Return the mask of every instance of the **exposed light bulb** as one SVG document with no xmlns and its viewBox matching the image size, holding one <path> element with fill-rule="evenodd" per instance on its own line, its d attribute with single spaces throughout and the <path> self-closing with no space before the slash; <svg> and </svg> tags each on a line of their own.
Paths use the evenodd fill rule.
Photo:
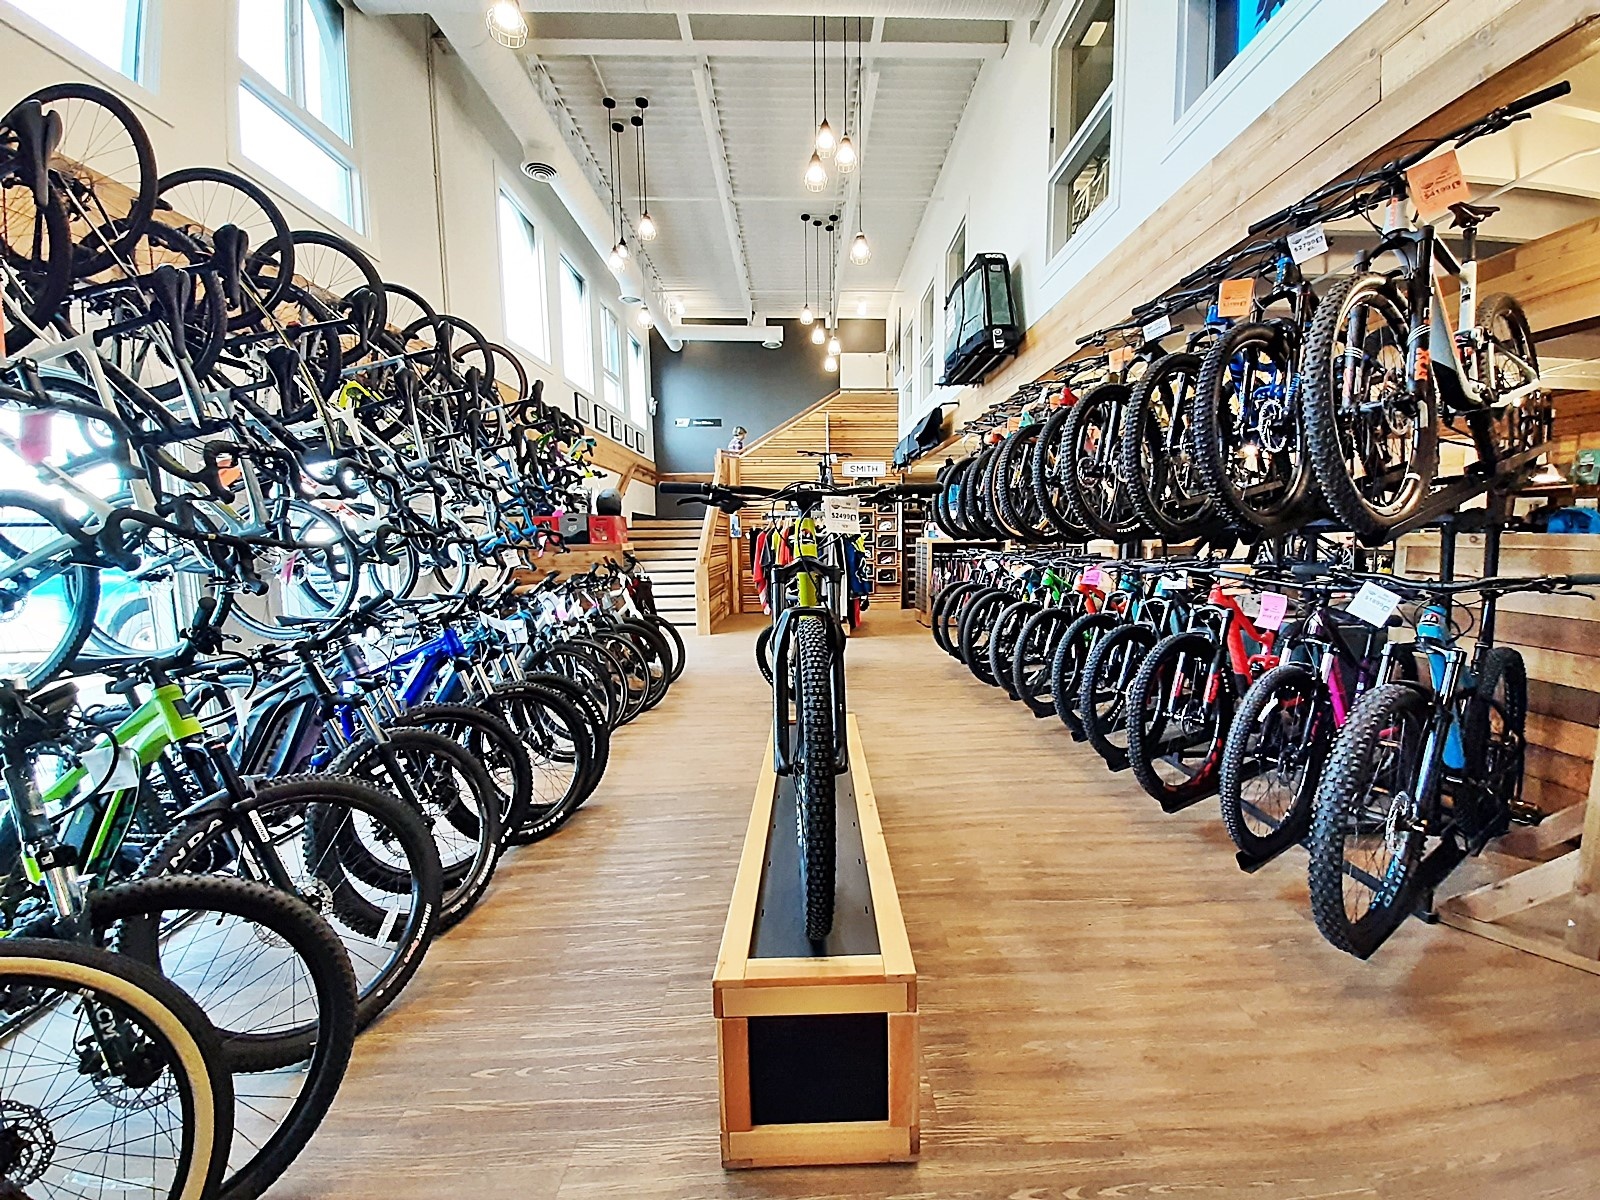
<svg viewBox="0 0 1600 1200">
<path fill-rule="evenodd" d="M 608 262 L 613 271 L 620 270 L 629 258 L 629 251 L 625 240 L 619 240 L 613 247 L 608 258 Z"/>
<path fill-rule="evenodd" d="M 653 321 L 648 309 L 641 307 L 638 311 L 636 317 L 637 324 L 642 328 L 651 328 Z"/>
<path fill-rule="evenodd" d="M 658 229 L 656 224 L 647 210 L 641 216 L 637 229 L 638 235 L 642 241 L 652 241 L 657 237 Z"/>
<path fill-rule="evenodd" d="M 826 170 L 818 153 L 814 151 L 810 159 L 803 178 L 806 186 L 810 191 L 819 192 L 826 187 L 828 180 Z"/>
<path fill-rule="evenodd" d="M 826 372 L 833 372 L 837 371 L 838 365 L 838 361 L 834 354 L 829 354 L 824 358 L 823 365 Z"/>
<path fill-rule="evenodd" d="M 526 43 L 529 33 L 529 26 L 518 4 L 513 0 L 496 0 L 489 7 L 486 14 L 486 24 L 494 39 L 508 48 L 517 49 Z"/>
<path fill-rule="evenodd" d="M 860 265 L 867 263 L 871 258 L 872 250 L 864 232 L 858 232 L 852 242 L 850 253 L 850 258 L 853 263 Z"/>
<path fill-rule="evenodd" d="M 810 306 L 806 305 L 801 311 L 799 318 L 800 323 L 804 326 L 809 326 L 813 323 L 814 316 Z"/>
<path fill-rule="evenodd" d="M 853 171 L 858 161 L 858 156 L 854 146 L 849 136 L 846 135 L 840 139 L 834 158 L 835 163 L 839 170 L 846 173 Z"/>
<path fill-rule="evenodd" d="M 812 327 L 811 341 L 817 345 L 822 345 L 826 337 L 822 325 L 818 324 Z"/>
<path fill-rule="evenodd" d="M 830 356 L 836 356 L 840 354 L 841 350 L 841 345 L 837 335 L 829 338 L 827 345 L 827 351 Z"/>
<path fill-rule="evenodd" d="M 837 145 L 835 135 L 825 116 L 817 129 L 815 140 L 815 146 L 816 152 L 824 157 L 830 157 L 834 152 Z"/>
</svg>

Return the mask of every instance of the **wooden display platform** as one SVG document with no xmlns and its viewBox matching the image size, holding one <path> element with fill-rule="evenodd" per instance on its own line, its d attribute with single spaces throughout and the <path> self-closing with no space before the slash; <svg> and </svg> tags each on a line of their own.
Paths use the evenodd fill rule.
<svg viewBox="0 0 1600 1200">
<path fill-rule="evenodd" d="M 797 872 L 792 781 L 775 775 L 770 740 L 760 774 L 712 985 L 718 1040 L 722 1163 L 725 1168 L 909 1162 L 918 1155 L 920 1070 L 916 977 L 856 720 L 848 717 L 850 772 L 838 777 L 838 896 L 835 928 L 826 943 L 814 947 L 804 939 Z"/>
</svg>

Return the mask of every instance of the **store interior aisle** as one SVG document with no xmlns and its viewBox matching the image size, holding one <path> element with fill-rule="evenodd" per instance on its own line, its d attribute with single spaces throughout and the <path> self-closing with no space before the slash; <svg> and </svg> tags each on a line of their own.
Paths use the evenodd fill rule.
<svg viewBox="0 0 1600 1200">
<path fill-rule="evenodd" d="M 1330 1196 L 1426 1197 L 1592 1196 L 1600 1148 L 1574 1140 L 1600 1098 L 1600 1025 L 1592 1020 L 1595 978 L 1451 931 L 1411 923 L 1367 965 L 1327 948 L 1310 922 L 1297 852 L 1251 877 L 1236 870 L 1211 804 L 1171 818 L 1051 722 L 1034 720 L 977 683 L 904 614 L 875 611 L 849 651 L 851 684 L 919 972 L 924 1045 L 923 1158 L 918 1166 L 724 1174 L 718 1165 L 715 1046 L 708 987 L 765 731 L 768 692 L 751 664 L 752 630 L 689 641 L 690 667 L 663 707 L 619 734 L 603 788 L 557 837 L 506 859 L 487 903 L 437 945 L 408 996 L 363 1039 L 331 1117 L 275 1197 L 625 1197 L 1141 1197 L 1175 1193 L 1277 1199 Z"/>
</svg>

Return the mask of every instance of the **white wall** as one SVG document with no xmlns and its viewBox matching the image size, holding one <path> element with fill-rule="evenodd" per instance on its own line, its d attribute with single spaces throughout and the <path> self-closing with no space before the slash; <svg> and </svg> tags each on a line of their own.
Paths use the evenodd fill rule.
<svg viewBox="0 0 1600 1200">
<path fill-rule="evenodd" d="M 944 258 L 950 239 L 965 218 L 967 258 L 981 252 L 1004 252 L 1012 266 L 1025 325 L 1038 320 L 1167 200 L 1325 55 L 1381 6 L 1384 0 L 1292 0 L 1189 108 L 1179 115 L 1179 56 L 1184 0 L 1116 0 L 1111 195 L 1053 259 L 1048 251 L 1052 47 L 1078 9 L 1078 0 L 1064 0 L 1050 25 L 1033 38 L 1026 24 L 1015 24 L 1005 56 L 985 64 L 908 257 L 890 315 L 897 309 L 920 325 L 918 306 L 931 280 L 935 285 L 937 311 L 952 280 L 945 277 Z M 935 389 L 902 405 L 902 431 L 954 389 Z M 916 329 L 916 354 L 903 353 L 897 387 L 914 379 L 925 332 Z M 936 313 L 936 376 L 943 367 L 942 313 Z M 1152 294 L 1175 280 L 1151 280 Z"/>
<path fill-rule="evenodd" d="M 134 104 L 150 134 L 162 172 L 194 165 L 226 166 L 258 179 L 282 204 L 292 227 L 325 227 L 354 241 L 374 259 L 384 279 L 414 288 L 441 308 L 477 325 L 491 340 L 505 342 L 499 271 L 496 189 L 503 184 L 515 194 L 545 240 L 550 362 L 522 355 L 531 376 L 545 380 L 545 398 L 572 412 L 574 387 L 563 380 L 555 268 L 564 253 L 585 276 L 592 295 L 613 308 L 632 333 L 632 311 L 617 304 L 618 290 L 608 267 L 546 186 L 529 181 L 519 172 L 520 142 L 442 43 L 433 54 L 439 133 L 439 188 L 436 184 L 430 112 L 428 23 L 417 17 L 379 18 L 345 10 L 354 147 L 365 199 L 365 234 L 353 233 L 267 177 L 237 152 L 232 100 L 236 89 L 234 0 L 145 0 L 150 14 L 145 87 L 100 65 L 5 2 L 0 0 L 0 61 L 4 108 L 39 86 L 68 79 L 88 79 L 113 89 Z M 592 314 L 591 345 L 600 353 L 599 309 Z M 649 457 L 650 422 L 642 424 Z"/>
</svg>

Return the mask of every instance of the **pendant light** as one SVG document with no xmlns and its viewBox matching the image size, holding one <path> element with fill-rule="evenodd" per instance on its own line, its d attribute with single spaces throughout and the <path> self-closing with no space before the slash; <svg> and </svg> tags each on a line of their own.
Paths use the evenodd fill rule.
<svg viewBox="0 0 1600 1200">
<path fill-rule="evenodd" d="M 856 64 L 855 79 L 855 91 L 852 92 L 849 56 L 849 18 L 844 18 L 845 26 L 841 46 L 841 59 L 843 83 L 844 123 L 844 132 L 839 141 L 834 158 L 835 163 L 840 173 L 848 173 L 854 170 L 859 160 L 858 152 L 850 136 L 850 129 L 859 127 L 859 108 L 851 102 L 854 94 L 858 99 L 861 77 L 859 56 Z M 858 42 L 859 46 L 861 18 L 857 18 Z M 853 110 L 857 119 L 851 119 Z"/>
<path fill-rule="evenodd" d="M 621 137 L 625 127 L 620 122 L 613 119 L 618 101 L 608 96 L 601 101 L 607 111 L 608 125 L 608 152 L 610 167 L 611 214 L 614 226 L 615 240 L 608 257 L 608 263 L 613 271 L 620 271 L 630 256 L 630 252 L 622 232 L 622 211 L 617 169 Z"/>
<path fill-rule="evenodd" d="M 802 326 L 810 326 L 814 318 L 810 303 L 810 214 L 804 212 L 801 216 L 803 232 L 803 257 L 805 281 L 804 288 L 804 300 L 799 319 Z"/>
<path fill-rule="evenodd" d="M 521 48 L 527 41 L 529 34 L 529 25 L 516 0 L 496 0 L 489 7 L 486 14 L 486 24 L 490 33 L 499 44 L 511 49 Z"/>
<path fill-rule="evenodd" d="M 635 97 L 636 112 L 632 118 L 632 124 L 636 131 L 636 174 L 639 181 L 640 211 L 637 232 L 641 241 L 648 242 L 655 240 L 658 234 L 658 228 L 649 211 L 648 190 L 648 164 L 645 146 L 645 127 L 644 114 L 649 104 L 648 98 Z"/>
<path fill-rule="evenodd" d="M 825 313 L 824 320 L 817 321 L 812 327 L 811 339 L 813 344 L 820 345 L 825 341 Z M 823 221 L 819 218 L 813 218 L 812 225 L 816 228 L 817 232 L 815 239 L 815 252 L 820 256 Z M 821 266 L 819 261 L 816 272 L 819 307 L 821 307 L 822 293 L 822 277 Z"/>
<path fill-rule="evenodd" d="M 826 112 L 829 97 L 827 51 L 828 17 L 822 16 L 821 58 L 822 66 L 821 118 L 815 137 L 815 151 L 823 158 L 832 157 L 837 145 L 836 137 L 828 121 Z"/>
<path fill-rule="evenodd" d="M 831 373 L 837 371 L 838 367 L 838 360 L 834 353 L 830 353 L 825 357 L 823 362 L 824 370 Z"/>
</svg>

